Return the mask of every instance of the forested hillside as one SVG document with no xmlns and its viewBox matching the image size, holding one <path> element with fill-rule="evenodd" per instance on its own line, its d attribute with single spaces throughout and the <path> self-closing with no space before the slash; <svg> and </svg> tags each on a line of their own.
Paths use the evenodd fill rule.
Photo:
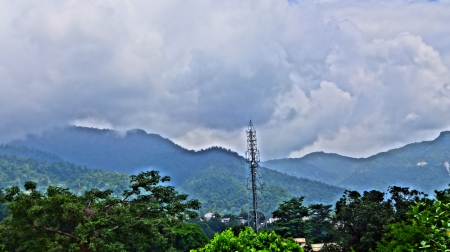
<svg viewBox="0 0 450 252">
<path fill-rule="evenodd" d="M 128 187 L 129 180 L 128 175 L 120 173 L 89 169 L 65 162 L 53 162 L 39 161 L 19 156 L 12 156 L 0 155 L 0 188 L 5 188 L 11 186 L 17 186 L 21 187 L 27 181 L 32 181 L 37 183 L 39 190 L 43 190 L 49 186 L 58 186 L 71 189 L 75 192 L 83 192 L 91 189 L 95 187 L 103 190 L 110 189 L 117 193 L 121 192 Z"/>
<path fill-rule="evenodd" d="M 312 179 L 339 186 L 360 190 L 367 190 L 371 189 L 384 190 L 391 185 L 396 185 L 407 186 L 431 193 L 434 189 L 444 189 L 450 182 L 450 132 L 442 132 L 438 138 L 432 141 L 427 141 L 409 144 L 403 147 L 380 153 L 367 158 L 351 158 L 338 155 L 319 152 L 309 154 L 301 158 L 296 158 L 275 160 L 271 160 L 262 163 L 262 165 L 275 170 L 299 177 Z"/>
<path fill-rule="evenodd" d="M 47 132 L 40 136 L 29 136 L 26 140 L 11 142 L 9 145 L 19 149 L 24 147 L 45 152 L 57 156 L 66 161 L 72 162 L 78 165 L 102 170 L 132 174 L 146 170 L 158 170 L 172 178 L 171 184 L 177 187 L 181 191 L 199 199 L 203 205 L 202 211 L 217 211 L 223 213 L 234 213 L 239 212 L 241 208 L 246 208 L 249 201 L 249 196 L 246 187 L 246 182 L 248 175 L 248 167 L 243 157 L 234 152 L 218 147 L 214 147 L 197 152 L 187 150 L 156 134 L 148 134 L 141 130 L 134 130 L 128 131 L 124 134 L 110 130 L 102 130 L 79 127 L 68 127 Z M 301 179 L 260 167 L 260 171 L 264 185 L 264 203 L 266 212 L 272 211 L 280 202 L 294 196 L 305 196 L 305 202 L 312 202 L 333 203 L 345 189 L 306 179 Z"/>
<path fill-rule="evenodd" d="M 32 149 L 24 147 L 17 147 L 1 144 L 0 147 L 0 155 L 9 156 L 16 156 L 24 157 L 38 161 L 55 162 L 60 162 L 64 160 L 62 159 L 56 155 L 47 153 L 48 152 L 41 151 L 36 149 Z"/>
</svg>

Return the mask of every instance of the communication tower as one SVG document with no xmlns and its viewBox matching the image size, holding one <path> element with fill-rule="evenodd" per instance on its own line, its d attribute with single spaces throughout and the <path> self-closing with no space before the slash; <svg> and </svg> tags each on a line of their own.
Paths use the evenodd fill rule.
<svg viewBox="0 0 450 252">
<path fill-rule="evenodd" d="M 251 190 L 252 204 L 250 208 L 249 214 L 248 223 L 257 233 L 260 228 L 260 222 L 262 209 L 260 209 L 260 204 L 259 206 L 262 188 L 261 183 L 260 176 L 258 172 L 259 152 L 257 146 L 256 132 L 254 128 L 251 120 L 250 120 L 248 128 L 246 132 L 247 136 L 247 143 L 246 160 L 249 165 L 250 171 L 250 175 L 247 181 L 247 189 Z"/>
</svg>

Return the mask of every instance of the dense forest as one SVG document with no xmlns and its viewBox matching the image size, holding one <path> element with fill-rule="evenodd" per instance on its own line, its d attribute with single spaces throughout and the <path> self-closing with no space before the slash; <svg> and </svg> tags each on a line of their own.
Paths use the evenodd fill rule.
<svg viewBox="0 0 450 252">
<path fill-rule="evenodd" d="M 386 193 L 376 190 L 365 191 L 361 193 L 357 191 L 346 191 L 340 199 L 333 205 L 312 204 L 308 206 L 304 205 L 302 197 L 294 198 L 281 204 L 273 213 L 274 218 L 279 219 L 274 224 L 272 230 L 283 237 L 304 237 L 312 243 L 325 243 L 320 251 L 359 251 L 363 252 L 376 251 L 384 252 L 399 251 L 448 251 L 450 247 L 450 189 L 436 190 L 434 197 L 430 198 L 425 193 L 406 187 L 390 186 Z M 311 244 L 304 247 L 305 251 L 311 251 Z"/>
</svg>

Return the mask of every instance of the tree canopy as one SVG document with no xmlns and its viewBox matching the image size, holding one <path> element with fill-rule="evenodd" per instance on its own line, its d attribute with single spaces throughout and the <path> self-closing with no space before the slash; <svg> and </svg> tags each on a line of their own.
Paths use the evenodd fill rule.
<svg viewBox="0 0 450 252">
<path fill-rule="evenodd" d="M 304 237 L 309 237 L 310 231 L 310 225 L 307 219 L 309 212 L 307 207 L 303 205 L 304 197 L 295 197 L 291 199 L 280 204 L 278 208 L 272 213 L 274 218 L 279 220 L 275 221 L 273 230 L 278 234 L 284 237 L 291 237 L 295 238 Z"/>
<path fill-rule="evenodd" d="M 77 195 L 66 188 L 51 186 L 43 194 L 36 189 L 36 183 L 29 181 L 24 184 L 25 191 L 21 191 L 17 186 L 6 188 L 3 200 L 9 202 L 8 206 L 11 216 L 5 219 L 0 226 L 0 241 L 8 251 L 168 251 L 172 249 L 177 236 L 183 236 L 182 220 L 198 216 L 196 212 L 200 207 L 198 200 L 187 200 L 188 195 L 179 193 L 171 186 L 160 185 L 171 180 L 166 176 L 162 177 L 158 171 L 150 171 L 130 176 L 131 182 L 129 189 L 124 191 L 121 197 L 112 196 L 112 190 L 91 189 L 82 195 Z"/>
<path fill-rule="evenodd" d="M 335 223 L 337 224 L 336 237 L 335 237 L 339 243 L 343 245 L 345 251 L 352 248 L 356 251 L 369 251 L 369 249 L 376 247 L 376 243 L 380 240 L 383 233 L 384 226 L 388 224 L 389 217 L 393 216 L 394 212 L 390 204 L 384 200 L 385 194 L 375 190 L 370 191 L 365 191 L 362 196 L 358 191 L 346 191 L 341 199 L 336 204 L 335 212 L 336 211 Z"/>
<path fill-rule="evenodd" d="M 259 251 L 265 251 L 269 252 L 282 251 L 303 252 L 303 249 L 291 239 L 285 239 L 275 233 L 275 232 L 266 230 L 257 234 L 250 227 L 247 227 L 236 236 L 230 228 L 219 234 L 218 234 L 204 247 L 197 250 L 190 250 L 193 252 L 214 252 L 218 251 L 227 252 L 244 251 L 242 252 Z"/>
<path fill-rule="evenodd" d="M 413 204 L 406 213 L 405 220 L 389 225 L 388 229 L 377 246 L 376 251 L 380 251 L 384 252 L 391 251 L 428 251 L 432 252 L 437 251 L 450 251 L 450 193 L 450 189 L 446 189 L 441 191 L 435 191 L 436 195 L 436 200 L 423 199 L 419 200 Z"/>
</svg>

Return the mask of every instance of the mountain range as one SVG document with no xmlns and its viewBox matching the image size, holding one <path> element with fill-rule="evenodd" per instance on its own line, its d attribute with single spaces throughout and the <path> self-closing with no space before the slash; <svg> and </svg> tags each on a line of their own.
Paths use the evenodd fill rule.
<svg viewBox="0 0 450 252">
<path fill-rule="evenodd" d="M 261 163 L 262 166 L 288 174 L 295 176 L 317 180 L 329 184 L 357 190 L 364 190 L 375 189 L 384 191 L 389 186 L 396 185 L 409 187 L 420 190 L 430 194 L 436 189 L 442 189 L 450 184 L 450 131 L 441 132 L 435 140 L 408 144 L 400 148 L 394 149 L 371 156 L 367 158 L 352 158 L 329 153 L 317 152 L 306 155 L 301 158 L 289 158 L 285 159 L 271 160 Z"/>
<path fill-rule="evenodd" d="M 236 213 L 248 207 L 250 200 L 247 188 L 248 166 L 244 158 L 237 153 L 220 147 L 214 147 L 199 151 L 188 150 L 157 134 L 150 134 L 138 129 L 121 132 L 110 130 L 71 126 L 51 130 L 38 135 L 30 135 L 25 139 L 10 142 L 0 148 L 0 155 L 7 157 L 12 155 L 24 157 L 35 163 L 61 163 L 68 167 L 79 166 L 75 169 L 87 169 L 116 174 L 134 174 L 146 170 L 158 170 L 172 178 L 171 184 L 182 192 L 187 193 L 193 198 L 197 198 L 203 203 L 203 211 L 217 211 L 223 213 Z M 319 152 L 312 153 L 300 158 L 289 158 L 261 162 L 259 170 L 264 186 L 262 196 L 266 212 L 270 213 L 282 202 L 294 196 L 305 196 L 305 203 L 318 203 L 333 204 L 342 194 L 345 189 L 356 190 L 375 190 L 386 191 L 389 185 L 406 186 L 430 193 L 434 190 L 446 187 L 450 180 L 450 132 L 442 132 L 436 140 L 411 144 L 366 158 L 352 158 L 334 154 Z M 87 188 L 96 186 L 95 182 L 80 179 L 76 180 L 73 176 L 73 181 L 66 183 L 70 185 L 82 184 Z M 110 184 L 115 175 L 105 175 L 110 180 L 100 185 Z M 122 184 L 115 187 L 123 188 Z"/>
<path fill-rule="evenodd" d="M 115 131 L 72 126 L 48 131 L 40 135 L 30 135 L 24 140 L 12 141 L 4 147 L 3 154 L 7 155 L 6 151 L 13 149 L 16 156 L 23 156 L 30 159 L 38 158 L 43 162 L 53 162 L 59 160 L 91 169 L 98 169 L 108 172 L 134 174 L 146 170 L 158 170 L 164 175 L 171 176 L 171 184 L 179 190 L 188 194 L 193 198 L 198 198 L 202 203 L 204 211 L 217 211 L 221 213 L 238 213 L 243 209 L 247 209 L 250 202 L 249 193 L 247 189 L 248 165 L 243 157 L 232 151 L 219 147 L 212 147 L 208 149 L 199 151 L 188 150 L 156 134 L 149 134 L 142 130 L 131 130 L 123 133 Z M 282 202 L 294 196 L 305 196 L 305 202 L 333 204 L 342 194 L 344 188 L 330 185 L 317 181 L 288 175 L 262 167 L 258 170 L 262 177 L 264 189 L 262 193 L 263 205 L 267 213 L 271 212 Z"/>
</svg>

